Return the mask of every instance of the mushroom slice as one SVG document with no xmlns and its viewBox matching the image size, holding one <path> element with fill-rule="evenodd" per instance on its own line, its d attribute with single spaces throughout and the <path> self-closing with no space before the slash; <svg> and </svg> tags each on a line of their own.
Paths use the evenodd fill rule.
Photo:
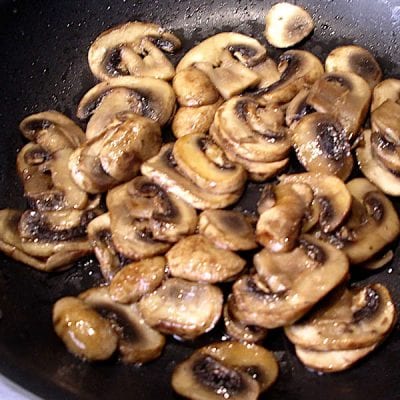
<svg viewBox="0 0 400 400">
<path fill-rule="evenodd" d="M 273 46 L 279 48 L 288 48 L 300 42 L 312 32 L 314 28 L 314 22 L 308 12 L 301 7 L 290 3 L 282 2 L 271 7 L 266 16 L 265 21 L 266 25 L 264 34 L 268 42 Z"/>
<path fill-rule="evenodd" d="M 92 361 L 104 360 L 110 358 L 117 348 L 118 337 L 110 322 L 95 311 L 80 299 L 72 297 L 65 297 L 58 300 L 53 307 L 53 323 L 55 331 L 62 340 L 70 352 L 81 358 Z"/>
<path fill-rule="evenodd" d="M 305 168 L 311 172 L 318 172 L 337 176 L 343 180 L 347 179 L 352 170 L 353 164 L 353 160 L 350 149 L 350 145 L 345 132 L 341 124 L 331 115 L 317 112 L 304 116 L 293 129 L 292 134 L 292 138 L 298 159 Z"/>
<path fill-rule="evenodd" d="M 382 143 L 385 148 L 385 154 L 381 149 L 380 153 L 382 159 L 384 156 L 386 162 L 392 154 L 390 147 L 395 147 L 394 145 L 381 135 L 373 135 L 371 130 L 364 130 L 363 135 L 363 140 L 360 145 L 356 150 L 356 154 L 359 166 L 363 174 L 375 185 L 386 194 L 393 196 L 400 196 L 400 178 L 396 174 L 392 172 L 378 159 L 374 156 L 374 152 L 372 144 L 372 138 L 374 138 L 375 145 L 374 143 L 375 150 Z"/>
<path fill-rule="evenodd" d="M 116 113 L 124 111 L 131 111 L 153 120 L 162 126 L 169 121 L 175 109 L 175 95 L 171 86 L 166 82 L 152 78 L 137 78 L 128 76 L 115 78 L 109 80 L 98 84 L 89 90 L 83 97 L 78 105 L 77 114 L 78 118 L 85 119 L 93 115 L 88 124 L 88 128 L 86 132 L 87 139 L 90 139 L 100 134 L 114 117 Z M 115 91 L 119 95 L 114 95 Z"/>
<path fill-rule="evenodd" d="M 374 111 L 387 100 L 391 100 L 399 104 L 400 104 L 400 80 L 391 78 L 383 81 L 376 85 L 373 91 L 371 109 L 372 113 Z"/>
<path fill-rule="evenodd" d="M 341 46 L 330 52 L 325 61 L 325 66 L 326 72 L 352 72 L 362 77 L 369 85 L 372 89 L 382 80 L 382 71 L 378 63 L 372 54 L 364 48 L 354 45 L 349 45 L 345 46 Z"/>
<path fill-rule="evenodd" d="M 221 399 L 221 398 L 254 400 L 258 398 L 258 394 L 268 389 L 277 379 L 279 369 L 278 364 L 273 354 L 261 346 L 243 344 L 229 341 L 216 343 L 200 348 L 188 359 L 176 367 L 172 377 L 172 385 L 176 392 L 188 398 L 196 400 Z"/>
<path fill-rule="evenodd" d="M 210 79 L 222 96 L 227 99 L 242 92 L 247 88 L 257 85 L 260 81 L 259 75 L 250 68 L 265 60 L 266 54 L 266 50 L 257 40 L 242 34 L 231 32 L 224 32 L 215 35 L 203 41 L 186 53 L 177 66 L 177 72 L 193 66 L 203 71 Z"/>
<path fill-rule="evenodd" d="M 388 140 L 392 141 L 396 145 L 400 145 L 400 103 L 397 103 L 392 100 L 387 100 L 374 110 L 371 114 L 371 123 L 373 132 L 378 132 L 385 136 Z"/>
<path fill-rule="evenodd" d="M 19 127 L 23 135 L 29 140 L 38 144 L 51 154 L 59 150 L 69 148 L 76 148 L 85 141 L 85 135 L 81 129 L 70 119 L 59 112 L 53 110 L 27 116 L 20 124 Z"/>
<path fill-rule="evenodd" d="M 379 343 L 386 337 L 393 327 L 396 321 L 396 311 L 389 291 L 379 283 L 351 289 L 342 289 L 334 293 L 323 306 L 317 309 L 304 320 L 285 328 L 285 333 L 294 344 L 314 351 L 351 350 L 373 346 Z"/>
<path fill-rule="evenodd" d="M 305 366 L 316 371 L 327 373 L 337 372 L 345 370 L 349 368 L 370 353 L 376 348 L 376 345 L 349 350 L 316 351 L 307 349 L 300 346 L 295 346 L 296 355 Z"/>
<path fill-rule="evenodd" d="M 172 276 L 189 280 L 213 283 L 222 282 L 227 280 L 239 274 L 243 269 L 245 265 L 245 261 L 233 252 L 215 247 L 212 241 L 201 235 L 192 235 L 181 240 L 170 249 L 166 255 L 169 270 Z"/>
<path fill-rule="evenodd" d="M 215 325 L 221 316 L 223 303 L 223 296 L 221 290 L 215 286 L 205 283 L 191 282 L 177 278 L 170 278 L 163 283 L 163 285 L 150 294 L 143 297 L 138 304 L 143 317 L 147 324 L 160 331 L 167 334 L 171 334 L 186 340 L 193 339 L 211 330 Z"/>
<path fill-rule="evenodd" d="M 310 90 L 309 88 L 302 88 L 298 93 L 291 101 L 287 106 L 285 119 L 286 125 L 292 128 L 305 116 L 314 112 L 315 112 L 315 109 L 307 103 L 307 98 L 309 94 Z"/>
<path fill-rule="evenodd" d="M 259 326 L 270 329 L 287 325 L 299 319 L 315 304 L 335 287 L 347 278 L 349 265 L 347 258 L 343 253 L 331 245 L 325 243 L 309 235 L 302 235 L 299 240 L 299 246 L 290 252 L 284 253 L 271 253 L 266 248 L 254 257 L 254 263 L 257 271 L 257 275 L 241 277 L 233 286 L 233 294 L 236 306 L 235 316 L 245 323 Z"/>
<path fill-rule="evenodd" d="M 33 256 L 24 250 L 18 230 L 18 224 L 22 214 L 20 211 L 9 209 L 0 210 L 0 250 L 9 256 L 16 260 L 24 263 L 38 270 L 48 272 L 57 269 L 65 268 L 72 264 L 73 262 L 89 253 L 89 248 L 82 249 L 68 250 L 60 249 L 46 258 Z"/>
<path fill-rule="evenodd" d="M 281 75 L 280 79 L 271 85 L 267 87 L 259 89 L 254 95 L 258 100 L 267 104 L 276 103 L 289 103 L 305 85 L 311 85 L 323 75 L 324 71 L 324 67 L 318 58 L 309 52 L 301 50 L 289 50 L 282 54 L 279 59 L 278 70 Z"/>
<path fill-rule="evenodd" d="M 331 232 L 341 225 L 344 220 L 347 216 L 351 208 L 352 198 L 350 193 L 344 182 L 335 176 L 317 173 L 299 173 L 301 174 L 282 175 L 279 179 L 281 183 L 304 183 L 308 185 L 312 188 L 315 197 L 318 201 L 320 210 L 319 217 L 319 224 L 324 232 Z"/>
<path fill-rule="evenodd" d="M 124 363 L 144 363 L 159 357 L 165 345 L 165 337 L 158 332 L 147 325 L 140 315 L 137 304 L 126 305 L 117 303 L 112 300 L 109 293 L 108 287 L 98 287 L 87 290 L 79 295 L 80 300 L 81 299 L 100 315 L 110 321 L 112 326 L 118 337 L 118 349 Z"/>
<path fill-rule="evenodd" d="M 257 246 L 255 239 L 254 229 L 248 218 L 239 211 L 227 210 L 205 210 L 200 214 L 199 221 L 199 232 L 210 240 L 218 247 L 223 249 L 235 251 L 244 250 L 250 250 L 256 248 Z"/>
<path fill-rule="evenodd" d="M 112 300 L 121 303 L 132 303 L 136 302 L 147 293 L 150 293 L 156 289 L 161 283 L 164 277 L 166 268 L 166 261 L 164 257 L 153 257 L 137 262 L 128 264 L 117 273 L 112 280 L 109 287 L 109 292 Z"/>
<path fill-rule="evenodd" d="M 272 58 L 267 57 L 264 61 L 252 67 L 252 70 L 258 74 L 261 80 L 258 85 L 259 88 L 267 87 L 271 85 L 279 80 L 281 75 L 278 70 L 277 66 L 275 62 Z"/>
<path fill-rule="evenodd" d="M 173 143 L 162 146 L 158 155 L 154 157 L 142 164 L 141 169 L 142 174 L 146 176 L 164 188 L 168 192 L 173 194 L 181 198 L 194 207 L 200 209 L 209 209 L 224 208 L 236 202 L 239 198 L 242 192 L 243 188 L 235 192 L 223 194 L 219 194 L 206 191 L 200 188 L 193 182 L 181 174 L 177 168 L 177 164 L 173 155 Z"/>
<path fill-rule="evenodd" d="M 325 74 L 317 80 L 311 89 L 306 102 L 317 111 L 320 112 L 330 114 L 338 120 L 342 126 L 350 140 L 356 138 L 367 116 L 371 97 L 371 89 L 365 80 L 356 74 L 349 72 L 331 72 Z"/>
<path fill-rule="evenodd" d="M 100 80 L 105 80 L 122 75 L 131 75 L 143 77 L 150 77 L 168 80 L 172 79 L 174 75 L 174 67 L 165 56 L 162 52 L 173 53 L 181 47 L 181 42 L 177 37 L 157 24 L 134 21 L 121 25 L 116 26 L 104 32 L 96 38 L 89 50 L 88 57 L 89 65 L 94 75 Z"/>
<path fill-rule="evenodd" d="M 209 192 L 220 194 L 231 193 L 242 189 L 246 181 L 247 173 L 241 165 L 230 162 L 226 157 L 222 149 L 215 144 L 208 136 L 197 134 L 189 134 L 178 139 L 175 143 L 173 149 L 173 156 L 179 170 L 200 188 Z"/>
</svg>

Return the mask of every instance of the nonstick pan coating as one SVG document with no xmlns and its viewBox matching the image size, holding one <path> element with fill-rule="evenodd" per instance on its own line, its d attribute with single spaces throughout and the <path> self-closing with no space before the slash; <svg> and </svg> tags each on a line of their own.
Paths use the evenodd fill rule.
<svg viewBox="0 0 400 400">
<path fill-rule="evenodd" d="M 73 117 L 78 100 L 95 82 L 89 71 L 86 59 L 89 44 L 98 34 L 113 25 L 131 20 L 146 20 L 159 23 L 175 31 L 184 41 L 185 50 L 200 40 L 216 32 L 233 30 L 252 35 L 264 42 L 262 35 L 265 11 L 276 1 L 200 1 L 153 0 L 149 1 L 116 0 L 112 1 L 38 0 L 0 1 L 0 191 L 0 208 L 25 206 L 15 169 L 16 154 L 24 142 L 17 127 L 20 120 L 28 114 L 53 108 Z M 221 337 L 221 330 L 194 343 L 180 343 L 170 340 L 161 359 L 143 367 L 125 366 L 114 362 L 94 364 L 84 363 L 69 354 L 51 328 L 51 306 L 55 300 L 65 295 L 76 294 L 101 279 L 95 260 L 88 258 L 64 273 L 41 274 L 0 254 L 0 372 L 24 387 L 47 399 L 130 399 L 141 400 L 177 398 L 170 387 L 170 376 L 175 365 L 191 353 L 192 349 Z M 320 376 L 305 369 L 293 355 L 293 349 L 279 330 L 270 333 L 265 343 L 278 357 L 281 370 L 278 382 L 264 398 L 289 400 L 330 399 L 368 400 L 373 399 L 400 399 L 400 376 L 398 365 L 400 358 L 400 329 L 398 323 L 393 333 L 384 345 L 349 371 L 332 375 Z M 323 59 L 331 49 L 340 44 L 356 43 L 365 46 L 377 56 L 386 76 L 400 77 L 400 0 L 305 0 L 296 2 L 306 7 L 314 17 L 316 28 L 314 35 L 301 46 Z M 359 279 L 384 282 L 392 291 L 398 307 L 400 300 L 400 249 L 396 248 L 394 262 L 377 274 L 358 273 Z M 251 185 L 249 193 L 241 203 L 248 208 L 256 202 L 259 191 Z M 270 53 L 276 56 L 277 52 L 270 49 Z"/>
</svg>

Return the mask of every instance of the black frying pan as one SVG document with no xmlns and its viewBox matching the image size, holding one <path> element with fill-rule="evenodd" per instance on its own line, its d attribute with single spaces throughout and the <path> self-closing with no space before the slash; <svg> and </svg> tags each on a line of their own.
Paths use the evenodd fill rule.
<svg viewBox="0 0 400 400">
<path fill-rule="evenodd" d="M 0 207 L 25 207 L 15 169 L 16 151 L 24 144 L 17 128 L 19 121 L 28 114 L 48 109 L 56 109 L 73 117 L 79 99 L 95 82 L 89 71 L 86 58 L 90 43 L 99 33 L 113 25 L 130 20 L 146 20 L 159 23 L 175 31 L 183 40 L 186 50 L 196 42 L 216 32 L 234 30 L 252 35 L 264 42 L 262 37 L 264 13 L 274 1 L 206 0 L 179 1 L 169 0 L 136 1 L 126 0 L 48 0 L 0 0 L 0 191 Z M 170 387 L 170 376 L 175 365 L 200 345 L 220 338 L 221 330 L 194 343 L 179 343 L 170 340 L 161 359 L 143 367 L 123 366 L 114 362 L 99 364 L 83 363 L 69 354 L 53 332 L 51 321 L 51 305 L 59 297 L 80 292 L 101 279 L 94 259 L 84 260 L 64 273 L 41 274 L 0 254 L 0 372 L 24 387 L 47 399 L 176 399 Z M 392 400 L 400 399 L 400 329 L 398 324 L 387 342 L 366 359 L 349 371 L 332 375 L 318 376 L 302 367 L 293 354 L 293 350 L 280 331 L 271 332 L 265 343 L 279 358 L 281 372 L 278 382 L 264 398 L 272 399 L 299 400 L 311 399 Z M 292 1 L 306 6 L 314 17 L 316 28 L 314 35 L 302 46 L 323 59 L 331 49 L 340 44 L 356 43 L 365 46 L 377 56 L 386 76 L 400 77 L 400 0 L 303 0 Z M 392 291 L 399 307 L 400 302 L 400 246 L 391 265 L 377 274 L 357 273 L 360 279 L 384 282 Z M 248 208 L 256 201 L 256 189 L 241 202 Z"/>
</svg>

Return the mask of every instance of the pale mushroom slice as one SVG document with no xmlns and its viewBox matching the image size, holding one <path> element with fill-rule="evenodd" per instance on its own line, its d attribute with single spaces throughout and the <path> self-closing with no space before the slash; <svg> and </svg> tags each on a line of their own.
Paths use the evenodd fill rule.
<svg viewBox="0 0 400 400">
<path fill-rule="evenodd" d="M 153 120 L 163 126 L 170 120 L 175 110 L 175 95 L 173 89 L 168 83 L 158 79 L 150 78 L 139 78 L 129 76 L 114 78 L 98 84 L 89 90 L 83 97 L 78 105 L 77 114 L 78 118 L 85 119 L 91 117 L 88 123 L 86 134 L 87 139 L 91 139 L 99 135 L 104 129 L 114 118 L 116 114 L 125 111 L 130 111 Z"/>
<path fill-rule="evenodd" d="M 113 278 L 109 286 L 109 293 L 113 301 L 121 303 L 132 303 L 136 302 L 147 293 L 150 293 L 156 289 L 162 282 L 164 278 L 166 269 L 166 261 L 164 257 L 155 257 L 128 264 L 121 269 Z"/>
<path fill-rule="evenodd" d="M 376 85 L 373 91 L 372 97 L 371 112 L 372 112 L 385 102 L 387 100 L 391 100 L 399 104 L 400 104 L 400 79 L 389 78 L 389 79 L 384 80 Z"/>
<path fill-rule="evenodd" d="M 288 325 L 299 319 L 307 312 L 322 298 L 347 278 L 349 266 L 347 258 L 340 250 L 309 235 L 302 235 L 299 240 L 299 246 L 290 252 L 284 253 L 271 253 L 266 248 L 254 257 L 254 263 L 257 271 L 257 275 L 249 275 L 241 277 L 233 286 L 233 294 L 236 307 L 235 316 L 245 323 L 259 326 L 269 329 Z"/>
<path fill-rule="evenodd" d="M 397 238 L 400 232 L 400 222 L 396 211 L 390 200 L 374 185 L 364 178 L 356 178 L 347 183 L 347 187 L 353 198 L 351 210 L 349 217 L 344 226 L 337 230 L 329 240 L 346 254 L 352 264 L 360 264 L 370 259 Z"/>
<path fill-rule="evenodd" d="M 172 276 L 192 281 L 214 283 L 226 281 L 238 275 L 243 269 L 246 263 L 246 261 L 231 251 L 215 247 L 212 241 L 201 235 L 193 235 L 182 239 L 170 249 L 166 255 L 169 271 Z"/>
<path fill-rule="evenodd" d="M 314 83 L 307 98 L 307 103 L 318 112 L 330 114 L 338 120 L 342 126 L 350 140 L 354 140 L 358 135 L 368 113 L 371 96 L 371 89 L 366 81 L 355 73 L 349 72 L 331 72 L 325 74 Z"/>
<path fill-rule="evenodd" d="M 202 400 L 227 398 L 238 400 L 256 400 L 259 394 L 265 391 L 274 383 L 277 378 L 279 370 L 278 364 L 273 353 L 260 346 L 228 341 L 210 344 L 197 350 L 194 354 L 175 368 L 172 377 L 172 386 L 177 393 L 193 400 Z"/>
<path fill-rule="evenodd" d="M 396 196 L 400 196 L 400 178 L 396 174 L 391 172 L 381 161 L 375 157 L 372 145 L 372 141 L 373 135 L 371 130 L 368 129 L 363 131 L 363 139 L 356 150 L 356 154 L 359 166 L 363 174 L 375 185 L 387 195 Z M 378 146 L 382 136 L 375 137 L 374 141 L 378 139 Z M 389 152 L 390 151 L 387 147 L 385 151 Z M 384 145 L 389 142 L 386 139 Z"/>
<path fill-rule="evenodd" d="M 349 141 L 345 131 L 343 127 L 337 119 L 331 115 L 315 112 L 302 118 L 292 130 L 292 139 L 297 157 L 306 170 L 310 172 L 318 172 L 336 176 L 344 180 L 348 178 L 352 170 L 354 164 Z"/>
<path fill-rule="evenodd" d="M 183 199 L 189 204 L 198 209 L 210 209 L 224 208 L 236 202 L 242 193 L 243 188 L 235 192 L 222 194 L 212 193 L 202 189 L 189 179 L 180 173 L 173 155 L 173 144 L 171 143 L 163 146 L 158 154 L 154 157 L 142 164 L 141 169 L 142 174 L 151 179 L 170 193 Z"/>
<path fill-rule="evenodd" d="M 271 85 L 279 80 L 281 75 L 275 62 L 272 58 L 267 57 L 264 61 L 252 67 L 252 70 L 258 74 L 261 80 L 258 85 L 259 88 L 267 87 Z"/>
<path fill-rule="evenodd" d="M 177 73 L 192 66 L 196 67 L 205 73 L 223 97 L 226 99 L 241 93 L 247 88 L 255 86 L 260 82 L 260 78 L 258 74 L 250 69 L 265 60 L 266 54 L 265 48 L 256 40 L 240 33 L 228 32 L 224 32 L 215 35 L 203 41 L 186 53 L 177 66 Z"/>
<path fill-rule="evenodd" d="M 323 75 L 324 71 L 324 67 L 318 58 L 309 52 L 301 50 L 290 50 L 283 53 L 279 59 L 278 70 L 281 75 L 279 80 L 267 87 L 261 88 L 253 94 L 260 101 L 266 104 L 274 103 L 279 104 L 290 102 L 298 93 L 302 89 L 307 85 L 311 85 Z"/>
<path fill-rule="evenodd" d="M 235 251 L 256 249 L 257 245 L 255 238 L 254 228 L 248 218 L 241 212 L 232 210 L 204 210 L 199 217 L 199 224 L 198 228 L 200 233 L 209 239 L 218 247 L 223 249 Z"/>
<path fill-rule="evenodd" d="M 37 257 L 30 254 L 24 250 L 18 229 L 18 224 L 22 214 L 21 211 L 9 209 L 0 210 L 0 250 L 7 255 L 14 259 L 41 271 L 49 272 L 58 269 L 65 269 L 71 265 L 80 258 L 90 253 L 90 247 L 75 249 L 66 250 L 60 249 L 48 257 Z"/>
<path fill-rule="evenodd" d="M 173 78 L 175 72 L 173 66 L 162 52 L 173 53 L 181 47 L 181 42 L 175 35 L 156 24 L 152 23 L 135 21 L 116 26 L 100 34 L 92 44 L 89 50 L 88 57 L 89 65 L 93 74 L 100 80 L 106 80 L 117 76 L 126 75 L 130 75 L 142 77 L 151 77 L 160 79 L 169 80 Z"/>
<path fill-rule="evenodd" d="M 177 164 L 178 169 L 200 188 L 208 192 L 220 194 L 231 193 L 242 189 L 246 181 L 247 175 L 245 170 L 241 165 L 233 163 L 227 159 L 222 149 L 213 142 L 211 138 L 205 135 L 195 134 L 189 134 L 178 139 L 175 143 L 173 149 L 173 157 Z"/>
<path fill-rule="evenodd" d="M 108 287 L 104 286 L 90 289 L 80 294 L 79 297 L 97 313 L 111 322 L 112 327 L 117 334 L 118 338 L 118 350 L 124 363 L 133 363 L 140 364 L 148 362 L 159 357 L 165 345 L 165 337 L 145 323 L 139 312 L 137 303 L 128 305 L 118 303 L 112 300 L 109 293 Z"/>
<path fill-rule="evenodd" d="M 319 213 L 319 224 L 323 232 L 331 232 L 341 225 L 347 216 L 350 210 L 352 202 L 352 197 L 344 182 L 335 176 L 317 173 L 298 173 L 300 174 L 283 175 L 278 179 L 282 183 L 303 183 L 308 185 L 313 189 L 314 196 L 318 203 Z"/>
<path fill-rule="evenodd" d="M 112 323 L 98 313 L 82 300 L 74 297 L 65 297 L 58 300 L 53 307 L 53 321 L 54 329 L 56 333 L 64 343 L 69 351 L 75 355 L 86 360 L 93 361 L 105 360 L 111 357 L 117 348 L 118 340 L 117 334 L 113 328 Z"/>
<path fill-rule="evenodd" d="M 390 141 L 396 145 L 400 145 L 400 103 L 396 103 L 395 101 L 389 99 L 384 102 L 371 113 L 371 125 L 373 132 L 377 132 L 386 137 L 386 139 Z"/>
<path fill-rule="evenodd" d="M 305 39 L 314 29 L 314 23 L 312 18 L 306 10 L 299 6 L 285 2 L 281 2 L 272 6 L 268 12 L 265 19 L 265 29 L 264 34 L 268 42 L 273 46 L 279 48 L 286 48 L 291 47 Z"/>
<path fill-rule="evenodd" d="M 348 45 L 346 46 L 341 46 L 336 48 L 329 53 L 325 61 L 325 66 L 326 72 L 352 72 L 362 77 L 369 85 L 372 89 L 382 80 L 382 71 L 374 56 L 366 49 L 362 47 L 354 45 Z"/>
<path fill-rule="evenodd" d="M 161 286 L 153 292 L 143 297 L 139 302 L 139 309 L 146 323 L 161 332 L 173 335 L 185 340 L 191 340 L 213 329 L 215 325 L 221 316 L 223 304 L 223 296 L 221 290 L 215 286 L 205 283 L 191 282 L 177 278 L 170 278 L 164 282 Z"/>
<path fill-rule="evenodd" d="M 334 293 L 328 300 L 305 319 L 291 326 L 285 327 L 285 333 L 294 344 L 311 350 L 320 351 L 353 350 L 373 346 L 381 342 L 389 333 L 396 322 L 397 316 L 396 309 L 388 289 L 381 284 L 377 283 L 350 289 L 342 289 Z"/>
</svg>

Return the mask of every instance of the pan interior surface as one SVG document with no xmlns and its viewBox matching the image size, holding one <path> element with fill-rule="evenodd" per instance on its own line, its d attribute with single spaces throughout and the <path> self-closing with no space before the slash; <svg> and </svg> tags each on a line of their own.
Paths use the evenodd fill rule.
<svg viewBox="0 0 400 400">
<path fill-rule="evenodd" d="M 152 21 L 171 29 L 183 40 L 184 48 L 176 57 L 175 62 L 190 47 L 214 33 L 233 30 L 254 36 L 266 45 L 262 35 L 265 13 L 276 0 L 252 1 L 227 0 L 215 1 L 176 1 L 172 0 L 136 1 L 119 0 L 109 1 L 87 0 L 0 1 L 0 47 L 2 55 L 0 66 L 1 85 L 0 100 L 0 207 L 25 208 L 25 203 L 15 169 L 16 154 L 24 142 L 18 130 L 18 122 L 28 114 L 50 109 L 56 109 L 74 118 L 77 103 L 85 92 L 95 83 L 87 64 L 87 51 L 92 40 L 101 32 L 116 24 L 132 20 Z M 169 382 L 173 368 L 199 346 L 221 338 L 221 329 L 194 342 L 181 343 L 170 340 L 161 358 L 143 367 L 127 366 L 113 362 L 91 364 L 82 362 L 68 353 L 51 328 L 51 306 L 61 296 L 77 294 L 101 280 L 96 262 L 90 258 L 80 261 L 71 269 L 64 272 L 46 274 L 35 271 L 0 254 L 0 372 L 40 396 L 51 399 L 175 399 Z M 400 357 L 400 328 L 398 323 L 390 338 L 370 356 L 349 371 L 332 375 L 319 376 L 305 369 L 295 357 L 293 349 L 280 330 L 270 333 L 264 344 L 276 353 L 282 371 L 277 382 L 264 398 L 289 400 L 322 399 L 382 399 L 397 399 L 400 395 L 399 375 L 396 366 Z M 383 69 L 385 77 L 400 77 L 400 5 L 398 0 L 339 0 L 335 1 L 303 0 L 295 3 L 305 7 L 313 16 L 316 26 L 313 36 L 301 46 L 323 59 L 337 45 L 354 43 L 366 47 L 375 54 Z M 400 304 L 400 249 L 396 248 L 393 262 L 380 272 L 372 274 L 360 273 L 360 278 L 369 282 L 382 282 L 390 289 L 399 308 Z M 246 209 L 255 204 L 259 191 L 254 187 L 241 202 Z M 276 58 L 279 52 L 267 47 L 270 54 Z"/>
</svg>

